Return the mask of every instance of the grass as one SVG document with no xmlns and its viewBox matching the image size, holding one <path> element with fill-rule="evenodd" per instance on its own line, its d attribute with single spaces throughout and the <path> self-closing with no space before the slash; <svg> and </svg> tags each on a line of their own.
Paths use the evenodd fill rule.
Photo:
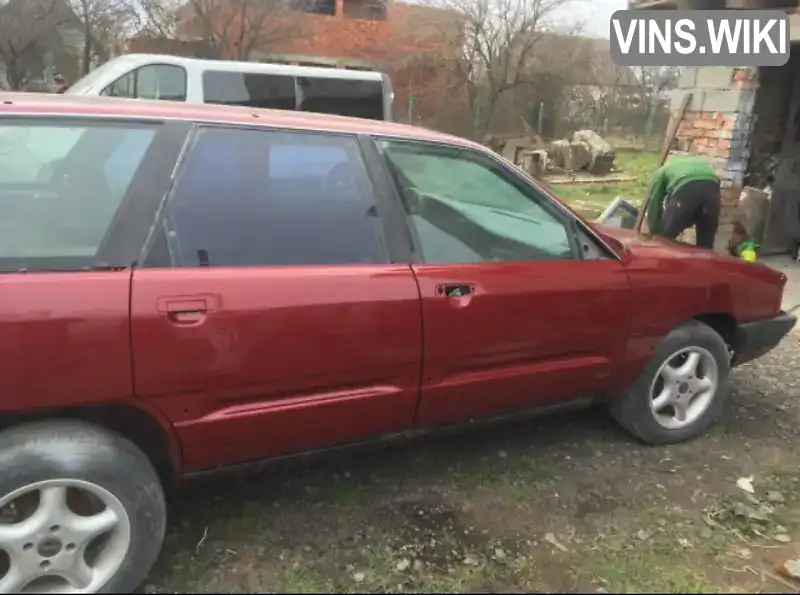
<svg viewBox="0 0 800 595">
<path fill-rule="evenodd" d="M 626 150 L 618 151 L 615 161 L 615 169 L 624 174 L 637 177 L 635 181 L 621 183 L 595 184 L 558 184 L 550 188 L 563 200 L 586 217 L 592 219 L 598 216 L 615 197 L 621 196 L 633 204 L 638 205 L 643 201 L 647 185 L 652 174 L 656 170 L 658 159 L 658 153 L 653 151 L 641 151 Z"/>
<path fill-rule="evenodd" d="M 774 446 L 757 439 L 737 450 L 718 429 L 704 441 L 661 449 L 645 449 L 617 440 L 605 430 L 605 417 L 588 412 L 582 417 L 504 427 L 490 432 L 430 440 L 420 444 L 277 471 L 223 485 L 213 484 L 185 495 L 175 511 L 156 580 L 160 592 L 371 592 L 394 593 L 425 592 L 654 592 L 658 593 L 797 592 L 797 586 L 777 575 L 776 564 L 800 555 L 800 476 L 794 442 L 780 448 L 781 457 L 770 464 Z M 755 474 L 753 494 L 736 487 L 736 477 Z M 725 470 L 708 471 L 722 453 Z M 684 461 L 673 469 L 662 461 Z M 774 419 L 763 427 L 772 432 Z"/>
<path fill-rule="evenodd" d="M 495 537 L 464 523 L 458 510 L 442 509 L 418 501 L 410 510 L 397 511 L 389 524 L 372 515 L 372 522 L 359 528 L 359 540 L 343 547 L 325 536 L 347 526 L 357 510 L 370 504 L 371 495 L 360 489 L 357 476 L 333 480 L 319 492 L 314 511 L 334 521 L 329 530 L 295 531 L 289 541 L 264 530 L 275 510 L 264 506 L 262 498 L 250 499 L 236 509 L 242 521 L 233 525 L 213 523 L 206 543 L 194 545 L 194 539 L 171 555 L 171 581 L 209 593 L 231 583 L 244 590 L 262 590 L 265 585 L 284 593 L 530 592 L 543 590 L 632 593 L 743 593 L 764 591 L 767 584 L 776 585 L 773 571 L 758 561 L 759 552 L 772 552 L 776 532 L 797 535 L 800 523 L 792 514 L 800 500 L 800 475 L 792 472 L 764 478 L 751 496 L 733 487 L 716 496 L 710 506 L 693 514 L 678 507 L 665 508 L 654 500 L 631 516 L 620 507 L 622 516 L 608 516 L 605 522 L 575 532 L 567 524 L 553 531 L 563 550 L 544 539 L 544 527 L 529 533 L 523 510 L 508 517 L 524 516 L 517 532 Z M 459 494 L 491 489 L 501 502 L 535 501 L 538 493 L 551 489 L 556 469 L 504 451 L 504 456 L 488 459 L 468 469 L 475 486 L 459 486 Z M 742 503 L 750 510 L 766 511 L 763 516 L 742 514 Z M 770 495 L 780 491 L 780 503 L 769 504 Z M 265 561 L 263 548 L 270 548 L 274 555 Z M 785 591 L 786 582 L 776 584 Z"/>
</svg>

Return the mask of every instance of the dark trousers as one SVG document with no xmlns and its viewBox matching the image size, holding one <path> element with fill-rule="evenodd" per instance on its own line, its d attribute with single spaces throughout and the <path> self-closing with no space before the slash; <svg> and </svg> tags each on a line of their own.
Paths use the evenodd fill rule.
<svg viewBox="0 0 800 595">
<path fill-rule="evenodd" d="M 701 247 L 713 249 L 715 236 L 718 229 L 721 205 L 720 187 L 718 182 L 709 180 L 698 180 L 685 183 L 667 199 L 664 211 L 661 236 L 671 239 L 675 239 L 685 230 L 693 226 L 696 228 L 696 244 Z"/>
</svg>

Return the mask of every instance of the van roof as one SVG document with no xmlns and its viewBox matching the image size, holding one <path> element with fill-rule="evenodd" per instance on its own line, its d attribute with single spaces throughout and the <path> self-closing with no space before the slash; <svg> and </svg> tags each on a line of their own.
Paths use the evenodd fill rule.
<svg viewBox="0 0 800 595">
<path fill-rule="evenodd" d="M 151 100 L 56 94 L 0 92 L 0 116 L 19 115 L 90 116 L 167 120 L 165 119 L 283 128 L 387 136 L 418 140 L 424 140 L 484 149 L 481 145 L 458 137 L 422 128 L 391 122 L 300 111 L 278 110 L 208 104 L 198 104 Z"/>
<path fill-rule="evenodd" d="M 381 80 L 383 76 L 381 72 L 373 70 L 361 70 L 337 68 L 321 66 L 305 66 L 264 62 L 217 60 L 161 54 L 134 54 L 121 55 L 103 64 L 96 69 L 111 70 L 122 64 L 134 67 L 147 64 L 167 64 L 188 67 L 198 67 L 204 70 L 222 70 L 234 72 L 285 73 L 300 76 L 331 78 L 343 78 L 365 80 Z"/>
</svg>

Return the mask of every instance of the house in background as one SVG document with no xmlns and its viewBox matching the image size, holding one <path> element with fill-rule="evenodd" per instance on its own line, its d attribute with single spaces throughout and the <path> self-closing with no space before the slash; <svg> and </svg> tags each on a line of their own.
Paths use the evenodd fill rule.
<svg viewBox="0 0 800 595">
<path fill-rule="evenodd" d="M 243 20 L 241 7 L 232 2 L 203 0 L 203 14 L 198 13 L 190 0 L 179 9 L 178 32 L 174 38 L 142 35 L 130 39 L 120 48 L 123 52 L 158 53 L 221 59 L 236 59 L 300 65 L 384 71 L 392 78 L 395 94 L 394 116 L 402 120 L 413 111 L 415 121 L 424 121 L 437 112 L 453 83 L 447 69 L 442 68 L 443 60 L 455 59 L 460 50 L 461 28 L 454 14 L 444 10 L 389 0 L 292 0 L 281 10 L 272 9 L 266 15 L 255 15 L 254 11 L 247 11 Z"/>
<path fill-rule="evenodd" d="M 65 0 L 0 0 L 0 85 L 9 88 L 21 87 L 31 90 L 47 90 L 53 85 L 53 74 L 60 73 L 71 82 L 81 77 L 84 71 L 83 57 L 86 38 L 84 25 Z M 92 53 L 97 61 L 101 61 L 107 57 L 102 47 L 94 44 Z"/>
</svg>

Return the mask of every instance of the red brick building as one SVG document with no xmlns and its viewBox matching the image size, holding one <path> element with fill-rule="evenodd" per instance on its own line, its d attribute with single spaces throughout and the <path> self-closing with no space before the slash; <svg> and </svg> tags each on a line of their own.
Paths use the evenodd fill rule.
<svg viewBox="0 0 800 595">
<path fill-rule="evenodd" d="M 127 52 L 165 53 L 223 59 L 236 59 L 305 65 L 382 70 L 391 76 L 395 90 L 395 119 L 427 124 L 452 114 L 460 96 L 454 89 L 459 85 L 445 65 L 457 58 L 461 36 L 456 15 L 446 11 L 422 6 L 384 0 L 292 0 L 281 9 L 272 4 L 262 12 L 244 9 L 248 4 L 212 0 L 190 1 L 179 10 L 178 39 L 142 37 L 129 40 L 123 50 Z M 439 128 L 450 126 L 437 121 Z"/>
</svg>

